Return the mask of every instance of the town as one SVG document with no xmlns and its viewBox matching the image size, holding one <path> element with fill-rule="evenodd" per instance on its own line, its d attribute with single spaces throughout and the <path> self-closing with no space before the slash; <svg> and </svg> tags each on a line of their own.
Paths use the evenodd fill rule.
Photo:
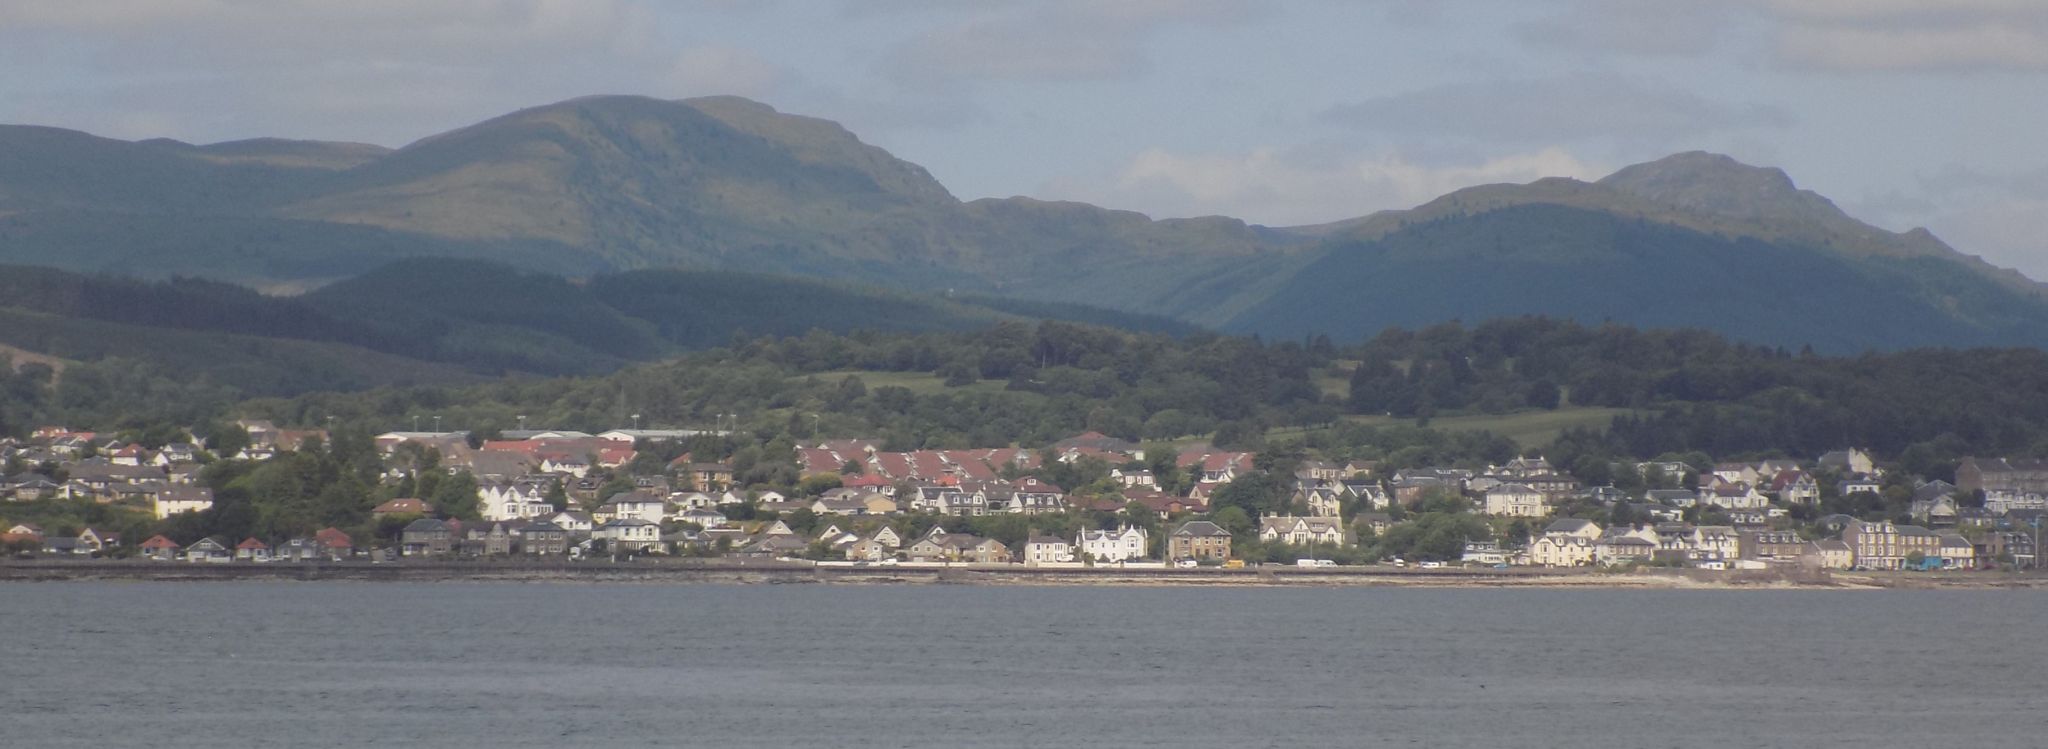
<svg viewBox="0 0 2048 749">
<path fill-rule="evenodd" d="M 888 451 L 870 439 L 825 439 L 794 447 L 794 484 L 737 486 L 731 457 L 678 451 L 721 434 L 707 430 L 510 431 L 485 439 L 460 431 L 393 431 L 373 437 L 382 501 L 344 522 L 285 535 L 232 538 L 190 532 L 221 501 L 206 483 L 209 467 L 278 460 L 300 451 L 327 451 L 328 432 L 245 420 L 215 450 L 188 433 L 156 447 L 53 426 L 0 444 L 8 475 L 0 483 L 0 546 L 22 558 L 111 558 L 193 563 L 290 563 L 515 558 L 639 560 L 668 557 L 739 557 L 861 565 L 1018 565 L 1028 567 L 1143 567 L 1388 565 L 1571 568 L 1677 567 L 1710 570 L 1980 570 L 2033 568 L 2048 497 L 2048 460 L 1963 458 L 1950 481 L 1906 475 L 1851 447 L 1806 460 L 1734 462 L 1664 459 L 1612 466 L 1629 486 L 1588 486 L 1535 455 L 1497 465 L 1402 467 L 1215 449 L 1207 444 L 1141 445 L 1091 431 L 1039 448 Z M 44 518 L 12 522 L 5 513 Z"/>
</svg>

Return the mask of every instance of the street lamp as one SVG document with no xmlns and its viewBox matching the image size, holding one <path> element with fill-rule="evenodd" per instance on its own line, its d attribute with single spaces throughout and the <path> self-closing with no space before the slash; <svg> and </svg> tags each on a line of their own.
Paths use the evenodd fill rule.
<svg viewBox="0 0 2048 749">
<path fill-rule="evenodd" d="M 412 431 L 416 433 L 419 432 L 419 416 L 416 414 L 411 417 L 412 421 Z"/>
<path fill-rule="evenodd" d="M 525 431 L 526 427 L 527 416 L 522 414 L 515 417 L 517 419 L 520 431 Z"/>
<path fill-rule="evenodd" d="M 442 418 L 440 415 L 436 415 L 432 418 L 434 419 L 435 430 L 436 434 L 441 432 L 441 426 Z"/>
<path fill-rule="evenodd" d="M 639 431 L 640 427 L 641 414 L 635 413 L 631 415 L 635 431 Z"/>
</svg>

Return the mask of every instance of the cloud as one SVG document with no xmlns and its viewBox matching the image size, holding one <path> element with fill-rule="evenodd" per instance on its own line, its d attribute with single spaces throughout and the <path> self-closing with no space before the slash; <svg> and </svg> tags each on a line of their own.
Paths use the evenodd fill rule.
<svg viewBox="0 0 2048 749">
<path fill-rule="evenodd" d="M 1081 200 L 1144 212 L 1155 217 L 1230 215 L 1269 225 L 1312 224 L 1360 216 L 1380 210 L 1411 207 L 1457 189 L 1486 183 L 1525 182 L 1552 176 L 1591 178 L 1606 171 L 1585 163 L 1562 147 L 1549 147 L 1467 163 L 1426 164 L 1400 152 L 1350 153 L 1330 147 L 1291 149 L 1263 147 L 1239 154 L 1188 154 L 1155 148 L 1139 153 L 1108 178 L 1064 179 L 1045 186 L 1044 196 Z"/>
<path fill-rule="evenodd" d="M 1115 79 L 1139 74 L 1150 66 L 1145 47 L 1155 35 L 1178 26 L 1213 26 L 1238 24 L 1267 15 L 1265 4 L 1235 0 L 1122 0 L 1098 3 L 1088 0 L 1048 0 L 1044 2 L 1010 2 L 981 6 L 990 10 L 919 33 L 887 52 L 881 67 L 885 75 L 903 85 L 915 87 L 957 87 L 968 83 L 992 80 L 1075 81 Z M 898 3 L 900 10 L 925 10 L 926 2 Z"/>
<path fill-rule="evenodd" d="M 1766 105 L 1734 105 L 1711 101 L 1683 91 L 1651 88 L 1617 76 L 1588 75 L 1558 78 L 1493 80 L 1450 84 L 1338 106 L 1323 112 L 1325 120 L 1360 130 L 1423 138 L 1450 137 L 1500 143 L 1549 143 L 1612 139 L 1669 141 L 1719 132 L 1790 125 L 1790 115 Z"/>
<path fill-rule="evenodd" d="M 682 91 L 705 94 L 729 94 L 759 98 L 768 97 L 795 78 L 795 73 L 747 50 L 719 45 L 708 45 L 685 49 L 676 56 L 669 75 L 674 87 Z"/>
<path fill-rule="evenodd" d="M 1964 253 L 1977 254 L 1996 265 L 2015 268 L 2038 280 L 2048 278 L 2048 224 L 2048 168 L 2011 171 L 1990 171 L 1952 166 L 1921 176 L 1912 190 L 1895 189 L 1850 204 L 1851 213 L 1896 232 L 1923 225 Z"/>
<path fill-rule="evenodd" d="M 1762 54 L 1786 67 L 1827 72 L 1910 72 L 2035 71 L 2048 69 L 2048 4 L 2037 0 L 1573 0 L 1549 15 L 1518 24 L 1512 29 L 1517 38 L 1534 46 L 1599 54 L 1614 53 L 1637 56 L 1697 56 L 1727 43 L 1736 28 L 1755 27 Z"/>
<path fill-rule="evenodd" d="M 392 145 L 523 107 L 594 93 L 636 93 L 667 97 L 733 93 L 761 98 L 813 90 L 794 72 L 739 47 L 671 38 L 661 12 L 677 9 L 640 0 L 357 0 L 341 3 L 302 0 L 15 0 L 0 4 L 0 64 L 18 75 L 0 87 L 0 119 L 67 126 L 124 138 L 167 136 L 199 141 L 266 135 L 366 140 Z M 701 20 L 713 13 L 759 13 L 746 3 L 711 0 L 689 6 Z"/>
</svg>

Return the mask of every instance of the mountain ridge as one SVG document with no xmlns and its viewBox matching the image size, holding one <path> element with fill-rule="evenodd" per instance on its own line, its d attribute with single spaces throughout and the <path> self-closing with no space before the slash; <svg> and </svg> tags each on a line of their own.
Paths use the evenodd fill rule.
<svg viewBox="0 0 2048 749">
<path fill-rule="evenodd" d="M 1438 241 L 1445 258 L 1507 251 L 1512 264 L 1466 266 L 1479 280 L 1521 262 L 1566 263 L 1573 258 L 1652 258 L 1639 271 L 1654 274 L 1690 262 L 1619 245 L 1649 238 L 1724 253 L 1747 241 L 1788 252 L 1786 263 L 1820 273 L 1835 266 L 1803 257 L 1817 251 L 1847 262 L 1853 272 L 1822 274 L 1877 298 L 1928 305 L 1929 312 L 2031 343 L 2009 319 L 2037 319 L 2030 307 L 1964 296 L 1985 293 L 1972 278 L 1989 282 L 1998 293 L 2043 298 L 2041 284 L 1953 249 L 1923 229 L 1894 234 L 1857 220 L 1776 168 L 1748 166 L 1725 156 L 1691 151 L 1631 166 L 1592 182 L 1558 178 L 1463 188 L 1414 207 L 1309 227 L 1265 227 L 1222 216 L 1163 219 L 1084 203 L 1016 197 L 960 200 L 928 173 L 828 120 L 791 114 L 738 96 L 674 100 L 606 94 L 529 107 L 390 149 L 362 144 L 260 138 L 199 146 L 164 140 L 129 142 L 50 128 L 0 126 L 0 262 L 45 264 L 77 270 L 199 275 L 247 283 L 316 286 L 411 256 L 501 259 L 526 268 L 573 276 L 639 269 L 684 268 L 826 278 L 928 293 L 935 289 L 1159 314 L 1231 331 L 1279 334 L 1305 322 L 1275 295 L 1318 286 L 1302 274 L 1359 275 L 1343 265 L 1411 255 L 1358 251 L 1363 245 L 1415 249 L 1414 241 Z M 1362 330 L 1383 314 L 1324 290 L 1327 328 Z M 1652 232 L 1590 231 L 1586 212 L 1669 228 Z M 1796 305 L 1761 297 L 1744 278 L 1731 292 L 1752 308 L 1790 312 Z M 1583 307 L 1563 288 L 1527 300 L 1534 312 Z M 1462 283 L 1442 278 L 1426 293 L 1462 300 Z M 1632 309 L 1585 308 L 1581 312 L 1631 320 Z M 1903 275 L 1896 270 L 1922 260 L 1939 273 Z M 1471 231 L 1445 231 L 1438 224 L 1473 221 Z M 1774 257 L 1749 250 L 1738 254 L 1767 266 Z M 1492 309 L 1469 298 L 1460 310 Z M 1257 320 L 1287 321 L 1268 331 Z M 1528 205 L 1572 210 L 1527 212 Z M 1531 215 L 1563 223 L 1530 224 Z M 1503 225 L 1527 233 L 1502 237 Z"/>
</svg>

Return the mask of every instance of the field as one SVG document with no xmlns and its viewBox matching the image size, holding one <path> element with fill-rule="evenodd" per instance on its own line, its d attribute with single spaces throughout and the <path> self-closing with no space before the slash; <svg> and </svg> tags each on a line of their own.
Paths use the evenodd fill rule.
<svg viewBox="0 0 2048 749">
<path fill-rule="evenodd" d="M 888 386 L 903 387 L 921 396 L 946 392 L 971 393 L 1007 393 L 1007 382 L 1002 380 L 980 380 L 973 384 L 956 387 L 947 387 L 943 378 L 929 372 L 897 372 L 841 370 L 799 376 L 793 379 L 816 377 L 822 382 L 836 383 L 849 375 L 858 376 L 866 388 L 871 392 L 880 387 Z M 1032 393 L 1016 393 L 1025 396 L 1037 396 Z"/>
<path fill-rule="evenodd" d="M 1439 417 L 1431 421 L 1430 427 L 1450 431 L 1486 430 L 1507 437 L 1525 447 L 1540 447 L 1553 441 L 1565 429 L 1584 426 L 1604 429 L 1617 414 L 1627 413 L 1626 409 L 1596 407 L 1567 407 L 1552 411 L 1529 411 L 1506 414 L 1485 414 Z M 1347 416 L 1345 420 L 1375 426 L 1413 423 L 1412 419 L 1399 419 L 1383 416 Z M 1270 431 L 1269 436 L 1300 435 L 1304 430 L 1298 427 L 1284 427 Z"/>
</svg>

